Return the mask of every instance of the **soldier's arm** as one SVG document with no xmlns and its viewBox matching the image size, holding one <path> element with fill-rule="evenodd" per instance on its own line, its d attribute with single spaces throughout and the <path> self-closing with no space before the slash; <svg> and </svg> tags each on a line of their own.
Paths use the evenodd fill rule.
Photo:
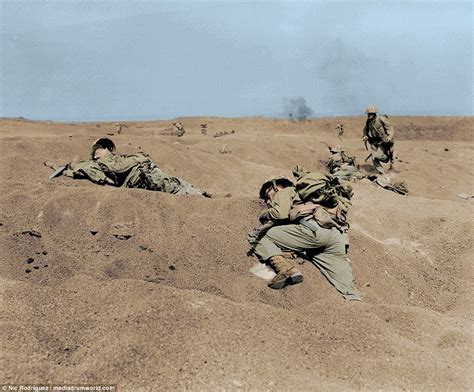
<svg viewBox="0 0 474 392">
<path fill-rule="evenodd" d="M 112 172 L 118 174 L 127 172 L 131 169 L 139 164 L 149 160 L 150 159 L 141 154 L 128 155 L 112 154 L 107 154 L 103 157 L 96 161 L 103 164 Z"/>
<path fill-rule="evenodd" d="M 367 123 L 366 123 L 363 129 L 363 139 L 364 141 L 368 139 L 368 128 Z"/>
<path fill-rule="evenodd" d="M 274 221 L 280 221 L 289 219 L 289 212 L 291 209 L 296 192 L 293 187 L 290 187 L 279 190 L 276 194 L 271 207 L 265 210 L 261 213 L 259 218 L 262 223 L 269 220 Z"/>
<path fill-rule="evenodd" d="M 103 185 L 104 184 L 115 185 L 115 183 L 105 174 L 97 163 L 93 161 L 83 161 L 76 164 L 72 170 L 70 174 L 71 174 L 73 178 L 86 178 L 90 180 L 95 183 Z"/>
<path fill-rule="evenodd" d="M 382 117 L 380 118 L 384 128 L 386 135 L 384 142 L 389 142 L 393 141 L 394 137 L 394 128 L 386 117 Z"/>
</svg>

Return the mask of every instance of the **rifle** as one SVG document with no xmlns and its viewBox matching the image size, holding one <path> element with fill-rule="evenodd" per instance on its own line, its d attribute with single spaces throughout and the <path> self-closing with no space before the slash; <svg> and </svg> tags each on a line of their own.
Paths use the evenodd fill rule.
<svg viewBox="0 0 474 392">
<path fill-rule="evenodd" d="M 319 142 L 323 144 L 325 144 L 330 150 L 332 148 L 329 144 L 323 141 Z"/>
<path fill-rule="evenodd" d="M 68 165 L 67 163 L 58 168 L 49 176 L 49 180 L 54 179 L 54 178 L 59 176 L 67 169 Z"/>
</svg>

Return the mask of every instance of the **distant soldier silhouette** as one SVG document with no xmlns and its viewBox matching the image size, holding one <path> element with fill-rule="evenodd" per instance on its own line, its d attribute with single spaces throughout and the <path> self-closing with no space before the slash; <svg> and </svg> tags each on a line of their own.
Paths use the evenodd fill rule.
<svg viewBox="0 0 474 392">
<path fill-rule="evenodd" d="M 171 123 L 173 124 L 173 125 L 176 129 L 176 133 L 178 137 L 180 137 L 184 135 L 185 131 L 184 127 L 181 123 L 180 121 L 179 121 Z"/>
</svg>

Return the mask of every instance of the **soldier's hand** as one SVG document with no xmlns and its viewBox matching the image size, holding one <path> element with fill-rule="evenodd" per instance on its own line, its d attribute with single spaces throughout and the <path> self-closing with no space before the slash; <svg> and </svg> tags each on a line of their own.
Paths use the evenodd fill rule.
<svg viewBox="0 0 474 392">
<path fill-rule="evenodd" d="M 259 238 L 261 235 L 261 230 L 258 229 L 258 228 L 255 228 L 247 235 L 247 239 L 250 244 L 253 245 L 257 243 Z"/>
<path fill-rule="evenodd" d="M 368 136 L 363 136 L 362 141 L 364 142 L 368 141 Z"/>
</svg>

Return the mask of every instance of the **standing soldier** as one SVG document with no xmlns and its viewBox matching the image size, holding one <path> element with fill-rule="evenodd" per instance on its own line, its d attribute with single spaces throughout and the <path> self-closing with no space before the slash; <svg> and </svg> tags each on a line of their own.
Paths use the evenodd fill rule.
<svg viewBox="0 0 474 392">
<path fill-rule="evenodd" d="M 386 163 L 390 162 L 390 169 L 392 169 L 393 161 L 394 137 L 394 128 L 390 123 L 387 115 L 377 115 L 378 109 L 374 106 L 370 106 L 366 108 L 367 120 L 363 130 L 363 140 L 367 149 L 367 142 L 370 144 L 372 161 L 375 168 L 379 173 L 384 174 L 384 170 L 380 162 Z"/>
</svg>

